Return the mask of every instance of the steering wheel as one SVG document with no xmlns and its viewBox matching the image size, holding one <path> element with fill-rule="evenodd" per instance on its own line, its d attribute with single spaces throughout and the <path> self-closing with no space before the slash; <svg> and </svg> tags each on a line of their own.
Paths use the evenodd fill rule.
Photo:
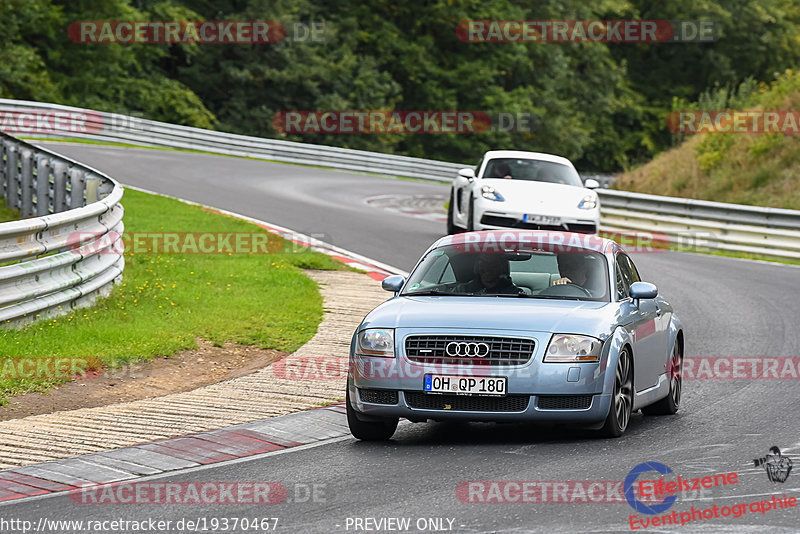
<svg viewBox="0 0 800 534">
<path fill-rule="evenodd" d="M 574 289 L 579 290 L 579 292 L 586 296 L 591 298 L 593 296 L 586 288 L 574 283 L 569 282 L 562 284 L 554 285 L 540 292 L 539 295 L 562 296 L 575 296 L 575 291 L 571 291 Z"/>
</svg>

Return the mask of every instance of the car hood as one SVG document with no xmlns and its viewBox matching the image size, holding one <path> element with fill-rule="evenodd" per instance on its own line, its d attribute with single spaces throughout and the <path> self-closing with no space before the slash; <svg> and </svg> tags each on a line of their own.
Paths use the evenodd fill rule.
<svg viewBox="0 0 800 534">
<path fill-rule="evenodd" d="M 478 188 L 484 186 L 492 186 L 504 196 L 505 202 L 496 203 L 498 211 L 517 211 L 535 214 L 562 216 L 566 213 L 581 215 L 585 217 L 590 217 L 594 210 L 584 210 L 577 207 L 580 201 L 587 195 L 597 196 L 596 192 L 583 187 L 532 181 L 507 179 L 483 179 L 477 184 Z"/>
<path fill-rule="evenodd" d="M 370 312 L 362 323 L 362 327 L 391 328 L 432 328 L 490 330 L 523 330 L 545 332 L 579 333 L 597 336 L 607 335 L 614 329 L 618 321 L 619 306 L 615 303 L 587 301 L 538 299 L 509 297 L 401 296 L 387 301 Z"/>
</svg>

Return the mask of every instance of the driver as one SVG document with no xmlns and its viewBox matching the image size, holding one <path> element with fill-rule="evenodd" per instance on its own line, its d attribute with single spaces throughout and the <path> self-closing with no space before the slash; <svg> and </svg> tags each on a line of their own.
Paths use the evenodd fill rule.
<svg viewBox="0 0 800 534">
<path fill-rule="evenodd" d="M 510 168 L 508 164 L 504 162 L 500 162 L 495 166 L 493 171 L 494 177 L 499 178 L 508 179 L 512 179 L 511 172 Z"/>
<path fill-rule="evenodd" d="M 589 267 L 586 260 L 582 254 L 574 253 L 563 253 L 557 255 L 557 260 L 559 271 L 562 277 L 553 282 L 553 285 L 561 285 L 571 283 L 586 288 L 588 280 L 588 273 Z"/>
<path fill-rule="evenodd" d="M 479 255 L 475 265 L 476 277 L 458 288 L 458 292 L 470 293 L 478 295 L 489 294 L 515 295 L 523 292 L 518 286 L 514 285 L 510 277 L 510 270 L 509 261 L 500 254 L 494 254 L 488 253 Z"/>
</svg>

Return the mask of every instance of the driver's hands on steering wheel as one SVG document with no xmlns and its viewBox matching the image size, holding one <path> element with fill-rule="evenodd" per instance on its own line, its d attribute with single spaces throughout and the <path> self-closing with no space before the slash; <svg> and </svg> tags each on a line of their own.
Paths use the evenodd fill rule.
<svg viewBox="0 0 800 534">
<path fill-rule="evenodd" d="M 553 282 L 553 285 L 565 285 L 563 284 L 573 283 L 570 278 L 564 277 L 562 277 L 557 280 Z"/>
</svg>

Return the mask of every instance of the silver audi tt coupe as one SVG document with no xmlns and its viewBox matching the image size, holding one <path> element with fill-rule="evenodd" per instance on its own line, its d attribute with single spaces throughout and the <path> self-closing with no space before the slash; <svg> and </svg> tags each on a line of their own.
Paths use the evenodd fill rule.
<svg viewBox="0 0 800 534">
<path fill-rule="evenodd" d="M 623 435 L 633 411 L 641 410 L 646 414 L 675 414 L 680 404 L 684 340 L 682 326 L 672 308 L 651 283 L 644 282 L 628 254 L 616 242 L 594 235 L 530 230 L 469 232 L 441 238 L 426 251 L 407 279 L 392 275 L 382 282 L 383 288 L 396 294 L 367 315 L 352 337 L 346 399 L 348 422 L 353 436 L 365 440 L 383 440 L 391 438 L 401 417 L 414 422 L 453 420 L 480 421 L 521 421 L 571 424 L 596 430 L 609 438 Z"/>
</svg>

